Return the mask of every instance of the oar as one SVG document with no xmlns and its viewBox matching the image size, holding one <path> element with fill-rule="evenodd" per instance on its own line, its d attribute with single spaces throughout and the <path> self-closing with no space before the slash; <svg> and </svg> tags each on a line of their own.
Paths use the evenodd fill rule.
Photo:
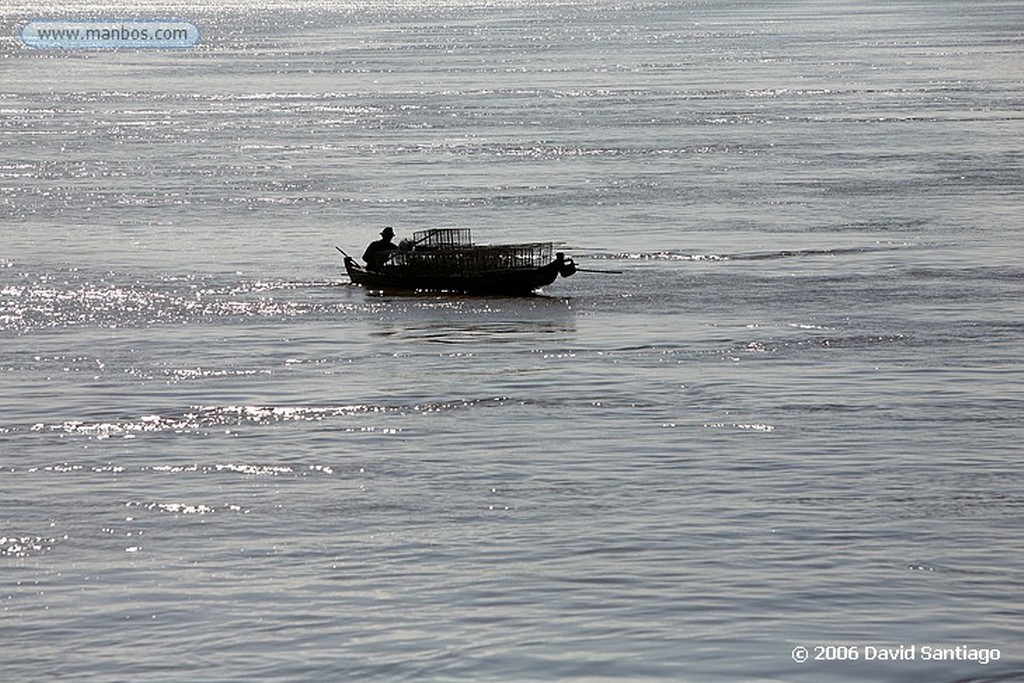
<svg viewBox="0 0 1024 683">
<path fill-rule="evenodd" d="M 347 258 L 351 258 L 344 250 L 337 246 L 335 246 L 335 249 L 339 251 L 343 256 Z"/>
<path fill-rule="evenodd" d="M 625 272 L 621 270 L 598 269 L 584 268 L 577 267 L 575 271 L 580 272 L 601 273 L 606 274 L 622 274 Z"/>
</svg>

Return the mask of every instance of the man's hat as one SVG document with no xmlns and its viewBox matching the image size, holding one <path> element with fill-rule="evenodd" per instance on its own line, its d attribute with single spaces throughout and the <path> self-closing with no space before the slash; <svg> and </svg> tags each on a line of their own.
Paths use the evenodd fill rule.
<svg viewBox="0 0 1024 683">
<path fill-rule="evenodd" d="M 393 237 L 395 234 L 394 230 L 389 226 L 384 228 L 381 233 L 380 233 L 382 237 Z"/>
</svg>

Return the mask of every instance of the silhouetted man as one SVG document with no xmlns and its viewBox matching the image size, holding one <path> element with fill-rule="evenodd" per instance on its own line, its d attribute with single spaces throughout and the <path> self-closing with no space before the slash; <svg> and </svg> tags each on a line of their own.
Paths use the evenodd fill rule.
<svg viewBox="0 0 1024 683">
<path fill-rule="evenodd" d="M 384 263 L 398 247 L 394 244 L 392 240 L 395 234 L 391 227 L 385 227 L 381 233 L 381 239 L 371 242 L 364 252 L 362 257 L 370 270 L 380 270 Z"/>
</svg>

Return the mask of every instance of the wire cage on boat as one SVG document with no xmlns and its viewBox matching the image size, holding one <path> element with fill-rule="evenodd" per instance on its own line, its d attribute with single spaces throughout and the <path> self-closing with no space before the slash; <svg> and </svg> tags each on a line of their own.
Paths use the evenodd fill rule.
<svg viewBox="0 0 1024 683">
<path fill-rule="evenodd" d="M 469 230 L 455 229 L 451 233 L 463 233 L 456 235 L 443 235 L 438 238 L 449 241 L 453 246 L 431 246 L 423 249 L 423 243 L 417 244 L 412 250 L 395 252 L 385 264 L 385 269 L 396 268 L 409 275 L 424 275 L 465 276 L 482 274 L 490 272 L 543 267 L 552 260 L 553 242 L 484 246 L 473 246 L 468 242 Z M 455 243 L 455 240 L 462 240 L 464 235 L 467 241 Z"/>
<path fill-rule="evenodd" d="M 467 247 L 472 245 L 470 228 L 439 228 L 413 232 L 413 244 L 419 249 Z"/>
</svg>

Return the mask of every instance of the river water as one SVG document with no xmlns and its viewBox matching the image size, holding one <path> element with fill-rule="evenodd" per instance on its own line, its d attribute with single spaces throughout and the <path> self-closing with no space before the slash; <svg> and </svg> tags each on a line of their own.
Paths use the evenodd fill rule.
<svg viewBox="0 0 1024 683">
<path fill-rule="evenodd" d="M 565 680 L 998 682 L 1024 679 L 1024 426 L 1024 157 L 1023 6 L 998 0 L 910 2 L 341 2 L 72 3 L 3 1 L 0 7 L 0 664 L 4 680 Z M 478 243 L 556 241 L 584 267 L 623 273 L 579 273 L 530 298 L 376 294 L 348 284 L 335 245 L 356 254 L 387 224 L 402 237 L 432 226 L 471 228 Z M 203 31 L 198 46 L 174 50 L 29 50 L 17 36 L 26 21 L 50 19 L 177 18 Z"/>
</svg>

